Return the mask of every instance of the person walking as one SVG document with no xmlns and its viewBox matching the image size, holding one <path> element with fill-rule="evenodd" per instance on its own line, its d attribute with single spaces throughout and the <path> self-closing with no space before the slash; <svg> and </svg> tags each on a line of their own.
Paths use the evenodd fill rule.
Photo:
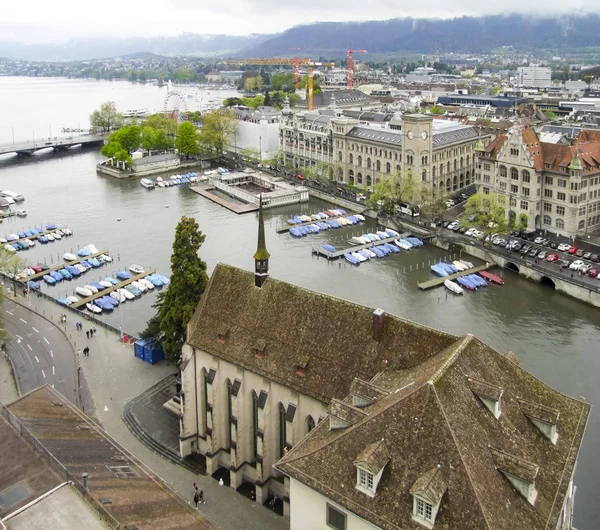
<svg viewBox="0 0 600 530">
<path fill-rule="evenodd" d="M 198 503 L 201 504 L 206 504 L 206 502 L 204 499 L 204 495 L 203 490 L 200 490 L 198 493 Z"/>
<path fill-rule="evenodd" d="M 194 494 L 193 500 L 195 505 L 195 508 L 198 509 L 199 495 L 200 494 L 196 491 Z"/>
<path fill-rule="evenodd" d="M 96 334 L 97 330 L 94 326 L 93 330 L 93 334 Z"/>
<path fill-rule="evenodd" d="M 89 352 L 90 350 L 88 346 L 86 346 L 83 351 L 85 357 L 89 357 Z"/>
<path fill-rule="evenodd" d="M 90 331 L 88 330 L 86 330 L 86 336 L 88 340 L 90 337 Z"/>
</svg>

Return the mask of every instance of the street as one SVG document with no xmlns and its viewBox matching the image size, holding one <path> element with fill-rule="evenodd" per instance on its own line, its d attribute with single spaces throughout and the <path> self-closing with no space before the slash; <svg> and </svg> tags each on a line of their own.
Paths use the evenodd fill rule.
<svg viewBox="0 0 600 530">
<path fill-rule="evenodd" d="M 76 363 L 72 347 L 61 331 L 53 324 L 41 316 L 5 297 L 3 302 L 4 320 L 7 337 L 6 350 L 14 365 L 18 385 L 22 394 L 46 384 L 51 385 L 73 403 L 77 405 Z"/>
</svg>

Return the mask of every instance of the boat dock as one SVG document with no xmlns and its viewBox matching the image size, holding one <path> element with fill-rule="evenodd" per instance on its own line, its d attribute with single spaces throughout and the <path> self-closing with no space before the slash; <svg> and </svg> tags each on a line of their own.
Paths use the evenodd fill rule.
<svg viewBox="0 0 600 530">
<path fill-rule="evenodd" d="M 364 249 L 368 249 L 380 245 L 387 243 L 390 243 L 394 245 L 396 240 L 406 237 L 403 233 L 402 235 L 387 238 L 361 245 L 354 245 L 344 249 L 330 252 L 320 246 L 312 248 L 312 253 L 323 256 L 330 260 L 342 257 L 345 253 L 354 252 Z"/>
<path fill-rule="evenodd" d="M 216 189 L 209 185 L 203 184 L 195 186 L 189 186 L 189 189 L 202 196 L 230 210 L 237 214 L 240 214 L 258 211 L 259 207 L 254 204 L 243 204 L 235 203 L 224 198 L 211 193 L 211 190 Z"/>
<path fill-rule="evenodd" d="M 465 271 L 461 271 L 442 277 L 437 277 L 428 281 L 417 284 L 419 288 L 423 290 L 427 290 L 431 288 L 443 285 L 445 280 L 453 280 L 459 277 L 476 273 L 489 268 L 491 264 L 486 264 Z"/>
<path fill-rule="evenodd" d="M 30 240 L 34 239 L 38 239 L 41 236 L 47 235 L 56 232 L 60 227 L 57 228 L 52 230 L 46 230 L 38 234 L 33 234 L 33 235 L 20 238 L 10 241 L 8 241 L 8 245 L 19 241 L 23 241 L 26 239 Z M 62 236 L 65 237 L 67 236 Z"/>
<path fill-rule="evenodd" d="M 68 265 L 74 265 L 79 263 L 83 260 L 87 260 L 88 259 L 97 257 L 103 254 L 108 254 L 108 250 L 103 250 L 85 257 L 81 257 L 75 260 L 63 263 L 59 265 L 40 272 L 33 275 L 28 278 L 30 280 L 35 280 L 41 278 L 45 275 L 50 273 L 52 271 L 57 271 L 64 268 Z"/>
<path fill-rule="evenodd" d="M 106 295 L 118 289 L 122 288 L 131 283 L 147 276 L 155 273 L 155 270 L 150 270 L 136 275 L 126 280 L 122 280 L 117 284 L 106 288 L 90 296 L 71 304 L 70 307 L 79 309 L 86 304 L 96 299 Z"/>
<path fill-rule="evenodd" d="M 325 219 L 315 220 L 299 223 L 293 225 L 289 225 L 276 229 L 276 233 L 280 234 L 283 233 L 287 233 L 292 228 L 306 226 L 320 222 L 325 222 L 329 220 L 334 220 L 344 218 L 355 214 L 350 213 L 346 213 L 338 216 L 328 217 Z"/>
</svg>

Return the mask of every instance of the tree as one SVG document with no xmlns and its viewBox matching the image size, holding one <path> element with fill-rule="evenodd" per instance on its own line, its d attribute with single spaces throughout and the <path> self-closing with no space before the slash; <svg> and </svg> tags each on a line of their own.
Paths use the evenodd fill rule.
<svg viewBox="0 0 600 530">
<path fill-rule="evenodd" d="M 259 163 L 260 161 L 260 153 L 258 149 L 250 148 L 240 149 L 239 152 L 240 155 L 244 160 L 249 161 L 255 163 Z"/>
<path fill-rule="evenodd" d="M 204 119 L 204 124 L 200 134 L 200 143 L 206 147 L 217 152 L 221 156 L 229 143 L 231 134 L 232 135 L 237 131 L 237 123 L 232 113 L 224 109 L 220 109 L 206 115 Z"/>
<path fill-rule="evenodd" d="M 223 105 L 225 107 L 239 106 L 244 105 L 244 103 L 242 99 L 238 97 L 232 97 L 224 100 Z"/>
<path fill-rule="evenodd" d="M 271 98 L 270 94 L 268 90 L 266 90 L 265 93 L 265 95 L 263 103 L 264 106 L 270 106 L 271 104 Z"/>
<path fill-rule="evenodd" d="M 168 116 L 163 114 L 152 114 L 143 121 L 141 125 L 143 127 L 149 127 L 155 130 L 164 129 L 168 134 L 175 135 L 177 130 L 177 124 L 175 120 Z"/>
<path fill-rule="evenodd" d="M 410 170 L 406 172 L 396 172 L 390 175 L 386 175 L 380 178 L 373 187 L 373 191 L 366 204 L 371 207 L 382 206 L 383 210 L 389 213 L 394 213 L 395 206 L 403 202 L 412 202 L 415 195 L 419 190 L 419 186 L 413 174 Z"/>
<path fill-rule="evenodd" d="M 429 211 L 432 220 L 441 219 L 444 211 L 447 209 L 446 202 L 450 195 L 442 186 L 439 186 L 434 188 L 431 194 L 425 193 L 423 199 L 425 209 Z"/>
<path fill-rule="evenodd" d="M 129 155 L 140 146 L 141 138 L 141 130 L 140 126 L 134 125 L 123 127 L 122 128 L 110 134 L 108 141 L 101 151 L 105 156 L 115 156 L 106 154 L 108 152 L 115 152 L 119 150 L 118 147 L 126 151 Z M 108 147 L 106 153 L 104 148 L 110 145 L 112 142 L 116 147 Z"/>
<path fill-rule="evenodd" d="M 244 83 L 244 89 L 247 90 L 252 91 L 259 90 L 262 88 L 263 84 L 263 80 L 261 76 L 257 74 L 257 76 L 249 78 L 246 79 Z"/>
<path fill-rule="evenodd" d="M 555 120 L 556 119 L 556 115 L 553 111 L 548 109 L 548 110 L 543 111 L 546 116 L 551 120 Z"/>
<path fill-rule="evenodd" d="M 104 133 L 109 132 L 122 126 L 123 122 L 123 115 L 117 111 L 115 102 L 105 102 L 100 107 L 100 109 L 93 111 L 90 117 L 90 124 L 91 128 Z"/>
<path fill-rule="evenodd" d="M 159 150 L 166 150 L 174 148 L 174 142 L 172 138 L 168 136 L 166 130 L 160 129 L 155 131 L 154 138 L 155 145 L 154 149 Z"/>
<path fill-rule="evenodd" d="M 15 253 L 10 253 L 2 248 L 0 251 L 0 269 L 8 275 L 12 279 L 14 296 L 16 296 L 17 282 L 17 274 L 23 269 L 25 264 L 23 259 Z"/>
<path fill-rule="evenodd" d="M 179 125 L 177 133 L 177 138 L 175 143 L 180 155 L 187 157 L 195 155 L 199 153 L 199 148 L 198 135 L 195 126 L 188 122 L 184 122 Z"/>
<path fill-rule="evenodd" d="M 467 222 L 471 225 L 477 228 L 485 234 L 486 238 L 491 244 L 491 234 L 495 233 L 502 234 L 507 233 L 508 229 L 504 203 L 505 197 L 494 194 L 487 194 L 479 192 L 470 196 L 465 205 L 465 215 L 467 219 L 474 219 Z"/>
<path fill-rule="evenodd" d="M 205 238 L 195 220 L 184 216 L 178 224 L 176 230 L 171 259 L 171 279 L 163 299 L 159 299 L 155 305 L 159 306 L 157 315 L 148 321 L 148 328 L 142 333 L 146 336 L 151 336 L 161 342 L 167 359 L 176 363 L 180 357 L 182 348 L 186 337 L 186 327 L 196 308 L 205 289 L 208 279 L 206 263 L 197 255 Z M 161 333 L 156 335 L 157 323 Z"/>
<path fill-rule="evenodd" d="M 156 132 L 150 127 L 147 126 L 142 128 L 141 133 L 141 145 L 143 149 L 149 152 L 156 149 L 155 144 Z"/>
</svg>

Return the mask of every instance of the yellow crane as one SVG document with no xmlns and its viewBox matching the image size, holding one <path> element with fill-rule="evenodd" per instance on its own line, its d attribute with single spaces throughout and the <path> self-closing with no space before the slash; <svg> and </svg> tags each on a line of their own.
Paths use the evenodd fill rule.
<svg viewBox="0 0 600 530">
<path fill-rule="evenodd" d="M 263 59 L 259 58 L 251 58 L 253 59 L 233 60 L 228 60 L 223 62 L 224 64 L 231 65 L 275 66 L 294 66 L 297 73 L 299 65 L 307 66 L 309 71 L 308 78 L 308 93 L 307 97 L 308 101 L 308 109 L 313 111 L 313 89 L 314 67 L 335 67 L 335 63 L 326 63 L 316 62 L 308 58 L 267 58 Z"/>
</svg>

